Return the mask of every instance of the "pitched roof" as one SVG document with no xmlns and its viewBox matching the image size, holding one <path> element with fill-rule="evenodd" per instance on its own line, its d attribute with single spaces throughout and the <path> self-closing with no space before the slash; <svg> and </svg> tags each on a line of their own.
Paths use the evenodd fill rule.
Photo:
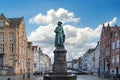
<svg viewBox="0 0 120 80">
<path fill-rule="evenodd" d="M 36 51 L 38 46 L 32 46 L 32 47 L 33 52 L 35 48 Z"/>
<path fill-rule="evenodd" d="M 3 19 L 9 22 L 9 21 L 2 12 L 0 15 L 0 19 Z"/>
<path fill-rule="evenodd" d="M 20 24 L 23 18 L 24 17 L 16 18 L 6 18 L 4 14 L 2 12 L 0 15 L 0 19 L 3 19 L 7 21 L 10 25 L 10 27 L 19 27 Z"/>
<path fill-rule="evenodd" d="M 8 18 L 8 19 L 10 22 L 10 26 L 17 26 L 17 28 L 20 24 L 23 18 L 23 17 L 19 18 Z"/>
</svg>

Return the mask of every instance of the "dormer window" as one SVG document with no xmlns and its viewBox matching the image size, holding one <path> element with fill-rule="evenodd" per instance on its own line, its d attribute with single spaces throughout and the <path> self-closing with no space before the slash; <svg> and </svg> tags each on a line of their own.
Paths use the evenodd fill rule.
<svg viewBox="0 0 120 80">
<path fill-rule="evenodd" d="M 0 22 L 0 27 L 4 27 L 5 23 L 4 25 L 4 22 Z"/>
</svg>

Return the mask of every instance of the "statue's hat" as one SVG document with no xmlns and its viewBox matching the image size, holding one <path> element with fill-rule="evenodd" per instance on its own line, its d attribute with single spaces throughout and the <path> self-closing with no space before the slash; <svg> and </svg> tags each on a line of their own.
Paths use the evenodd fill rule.
<svg viewBox="0 0 120 80">
<path fill-rule="evenodd" d="M 60 21 L 58 21 L 58 24 L 62 24 L 62 22 Z"/>
</svg>

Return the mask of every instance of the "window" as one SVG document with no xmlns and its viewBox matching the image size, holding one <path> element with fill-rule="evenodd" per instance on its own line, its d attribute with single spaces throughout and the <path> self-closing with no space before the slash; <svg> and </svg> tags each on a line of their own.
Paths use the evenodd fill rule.
<svg viewBox="0 0 120 80">
<path fill-rule="evenodd" d="M 5 65 L 3 63 L 3 58 L 0 58 L 0 66 L 1 66 Z"/>
<path fill-rule="evenodd" d="M 112 65 L 114 66 L 115 61 L 114 58 L 114 54 L 112 57 Z"/>
<path fill-rule="evenodd" d="M 23 47 L 22 52 L 24 55 L 24 49 Z"/>
<path fill-rule="evenodd" d="M 13 66 L 13 60 L 9 60 L 9 66 Z"/>
<path fill-rule="evenodd" d="M 0 52 L 4 52 L 4 44 L 0 44 Z"/>
<path fill-rule="evenodd" d="M 2 33 L 4 32 L 0 33 L 0 42 L 3 42 L 4 40 L 4 33 Z"/>
<path fill-rule="evenodd" d="M 19 44 L 22 45 L 22 39 L 19 39 Z"/>
<path fill-rule="evenodd" d="M 113 42 L 112 45 L 112 50 L 116 49 L 115 48 L 115 42 Z"/>
<path fill-rule="evenodd" d="M 22 59 L 20 57 L 20 67 L 22 67 Z"/>
<path fill-rule="evenodd" d="M 23 66 L 23 61 L 24 61 L 22 57 L 22 68 Z"/>
<path fill-rule="evenodd" d="M 21 52 L 21 47 L 21 45 L 19 48 L 20 48 L 19 50 L 21 55 L 22 50 Z"/>
<path fill-rule="evenodd" d="M 26 59 L 24 59 L 24 67 L 26 67 Z"/>
<path fill-rule="evenodd" d="M 10 44 L 9 47 L 9 52 L 13 52 L 13 44 Z"/>
<path fill-rule="evenodd" d="M 119 42 L 120 44 L 120 40 L 117 40 L 116 43 L 116 48 L 119 48 L 120 46 Z"/>
<path fill-rule="evenodd" d="M 116 54 L 116 64 L 120 63 L 119 62 L 119 54 Z"/>
<path fill-rule="evenodd" d="M 12 42 L 14 37 L 13 34 L 13 32 L 10 32 L 9 35 L 10 42 Z"/>
<path fill-rule="evenodd" d="M 115 38 L 118 34 L 117 32 L 114 32 L 114 33 Z"/>
<path fill-rule="evenodd" d="M 4 22 L 0 22 L 0 27 L 4 27 Z"/>
<path fill-rule="evenodd" d="M 92 61 L 94 62 L 95 61 L 95 57 L 92 57 Z"/>
</svg>

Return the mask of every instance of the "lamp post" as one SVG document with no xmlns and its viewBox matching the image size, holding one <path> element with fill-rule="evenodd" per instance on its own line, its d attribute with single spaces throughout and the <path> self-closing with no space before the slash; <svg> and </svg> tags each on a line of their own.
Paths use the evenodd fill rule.
<svg viewBox="0 0 120 80">
<path fill-rule="evenodd" d="M 108 78 L 110 74 L 110 63 L 108 59 L 107 64 L 108 71 L 107 69 L 108 74 Z"/>
<path fill-rule="evenodd" d="M 28 63 L 27 61 L 28 67 L 27 71 L 28 69 L 27 73 L 28 71 L 28 74 L 27 78 L 29 79 L 30 77 L 30 58 L 28 58 Z"/>
<path fill-rule="evenodd" d="M 99 66 L 98 73 L 98 77 L 100 77 L 100 61 L 101 57 L 99 57 Z"/>
</svg>

